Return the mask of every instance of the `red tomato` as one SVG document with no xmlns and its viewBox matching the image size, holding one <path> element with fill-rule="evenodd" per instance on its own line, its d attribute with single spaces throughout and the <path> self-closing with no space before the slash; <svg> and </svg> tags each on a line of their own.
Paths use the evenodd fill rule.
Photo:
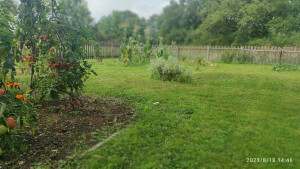
<svg viewBox="0 0 300 169">
<path fill-rule="evenodd" d="M 1 89 L 0 88 L 0 93 L 1 95 L 5 95 L 5 91 Z"/>
<path fill-rule="evenodd" d="M 16 124 L 15 120 L 12 118 L 7 118 L 7 123 L 10 130 L 14 128 Z"/>
</svg>

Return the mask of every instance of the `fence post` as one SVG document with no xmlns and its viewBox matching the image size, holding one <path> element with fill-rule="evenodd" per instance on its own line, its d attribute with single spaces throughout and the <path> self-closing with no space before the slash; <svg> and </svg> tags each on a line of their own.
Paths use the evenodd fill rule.
<svg viewBox="0 0 300 169">
<path fill-rule="evenodd" d="M 177 57 L 179 60 L 179 55 L 180 49 L 178 45 L 177 46 Z"/>
<path fill-rule="evenodd" d="M 281 47 L 279 59 L 279 63 L 281 63 L 282 59 L 283 49 Z"/>
<path fill-rule="evenodd" d="M 209 59 L 210 49 L 208 45 L 207 50 L 207 55 L 206 60 L 208 63 Z"/>
</svg>

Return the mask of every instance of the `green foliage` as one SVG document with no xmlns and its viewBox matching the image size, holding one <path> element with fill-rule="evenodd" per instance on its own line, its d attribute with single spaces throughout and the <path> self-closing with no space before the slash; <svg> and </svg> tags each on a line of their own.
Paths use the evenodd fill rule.
<svg viewBox="0 0 300 169">
<path fill-rule="evenodd" d="M 135 64 L 149 63 L 152 53 L 152 47 L 150 43 L 150 38 L 147 38 L 146 40 L 146 44 L 140 43 L 141 42 L 140 37 L 137 33 L 134 33 L 132 37 L 126 38 L 126 32 L 125 30 L 125 35 L 122 42 L 121 47 L 120 45 L 121 50 L 121 54 L 120 59 L 122 63 L 126 65 Z"/>
<path fill-rule="evenodd" d="M 149 63 L 152 55 L 152 45 L 150 43 L 150 37 L 148 37 L 146 38 L 146 42 L 147 43 L 143 44 L 143 50 L 141 56 L 141 62 L 144 63 Z"/>
<path fill-rule="evenodd" d="M 171 55 L 172 57 L 172 53 L 170 52 L 164 47 L 162 42 L 161 41 L 158 47 L 158 50 L 156 52 L 156 58 L 164 58 L 166 61 Z"/>
<path fill-rule="evenodd" d="M 30 102 L 31 96 L 29 95 L 29 91 L 24 92 L 21 88 L 20 84 L 16 82 L 14 83 L 7 82 L 5 85 L 3 83 L 0 87 L 4 90 L 5 94 L 0 96 L 1 109 L 0 116 L 0 125 L 4 125 L 8 128 L 8 132 L 5 134 L 0 136 L 1 141 L 0 148 L 4 148 L 8 152 L 14 151 L 22 147 L 17 138 L 12 136 L 12 135 L 17 133 L 21 131 L 25 127 L 31 127 L 34 134 L 34 123 L 37 122 L 37 115 L 34 110 L 34 104 Z M 19 124 L 18 129 L 14 129 L 10 130 L 6 121 L 8 117 L 13 117 L 15 121 Z"/>
<path fill-rule="evenodd" d="M 91 16 L 91 14 L 88 8 L 87 3 L 85 0 L 61 0 L 59 1 L 62 5 L 61 8 L 61 12 L 63 15 L 68 16 L 70 21 L 76 24 L 78 24 L 78 26 L 89 26 L 92 24 L 93 20 Z"/>
<path fill-rule="evenodd" d="M 249 55 L 245 53 L 241 54 L 235 55 L 235 62 L 239 63 L 240 64 L 249 63 L 253 63 L 253 56 Z"/>
<path fill-rule="evenodd" d="M 169 81 L 189 82 L 191 81 L 191 72 L 190 70 L 185 68 L 181 65 L 179 63 L 177 59 L 173 57 L 169 57 L 166 61 L 164 58 L 160 57 L 153 60 L 150 65 L 151 75 L 152 73 L 152 78 L 157 79 L 159 79 Z"/>
<path fill-rule="evenodd" d="M 19 43 L 20 50 L 24 46 L 30 46 L 30 53 L 33 58 L 31 69 L 31 89 L 38 92 L 36 99 L 57 98 L 59 94 L 68 94 L 71 100 L 72 97 L 78 97 L 79 93 L 83 86 L 83 82 L 87 79 L 90 74 L 94 73 L 90 66 L 84 59 L 84 45 L 83 41 L 88 40 L 89 31 L 85 25 L 80 26 L 81 23 L 71 16 L 65 14 L 66 10 L 65 3 L 58 3 L 55 1 L 47 2 L 49 1 L 42 2 L 38 0 L 27 0 L 19 6 L 19 21 L 17 26 L 17 30 L 24 30 L 17 36 Z M 19 56 L 21 54 L 19 50 Z"/>
<path fill-rule="evenodd" d="M 16 73 L 15 70 L 15 65 L 14 58 L 13 60 L 14 54 L 13 47 L 15 47 L 15 41 L 14 39 L 15 35 L 13 30 L 14 28 L 13 26 L 15 22 L 15 16 L 17 12 L 17 5 L 11 0 L 3 0 L 5 1 L 0 1 L 0 26 L 1 24 L 0 31 L 0 72 L 1 70 L 0 78 L 1 82 L 5 82 L 7 80 L 7 76 L 10 71 L 10 77 L 13 79 Z M 16 56 L 15 59 L 19 59 Z"/>
<path fill-rule="evenodd" d="M 198 56 L 196 59 L 197 64 L 199 65 L 203 65 L 205 62 L 205 56 Z"/>
<path fill-rule="evenodd" d="M 272 70 L 275 71 L 279 72 L 286 71 L 299 71 L 300 73 L 300 65 L 291 65 L 283 63 L 278 63 L 274 65 Z"/>
<path fill-rule="evenodd" d="M 226 50 L 226 51 L 222 53 L 221 57 L 221 61 L 225 63 L 237 63 L 241 64 L 248 63 L 252 63 L 253 61 L 253 57 L 245 53 L 241 54 L 236 54 L 234 51 L 230 50 Z"/>
<path fill-rule="evenodd" d="M 184 61 L 186 61 L 187 57 L 188 56 L 181 56 L 181 60 Z"/>
<path fill-rule="evenodd" d="M 169 5 L 165 7 L 161 15 L 153 17 L 149 22 L 150 32 L 155 33 L 156 37 L 161 37 L 165 43 L 170 44 L 216 45 L 230 46 L 233 45 L 248 45 L 257 46 L 270 44 L 276 46 L 287 46 L 300 45 L 299 38 L 300 16 L 299 18 L 300 8 L 299 9 L 300 1 L 276 0 L 277 1 L 263 0 L 258 1 L 240 0 L 221 1 L 217 0 L 184 0 L 180 1 L 172 1 Z"/>
<path fill-rule="evenodd" d="M 133 36 L 135 32 L 140 35 L 144 35 L 144 30 L 146 26 L 146 22 L 145 19 L 141 18 L 136 14 L 130 11 L 114 11 L 113 13 L 108 16 L 102 17 L 102 18 L 96 25 L 97 35 L 96 33 L 97 39 L 98 41 L 102 41 L 118 43 L 123 40 L 122 39 L 124 30 L 128 31 L 126 32 L 126 37 L 128 37 Z"/>
<path fill-rule="evenodd" d="M 120 59 L 123 64 L 127 65 L 132 64 L 137 62 L 139 57 L 139 40 L 140 40 L 139 36 L 135 33 L 132 37 L 126 38 L 126 34 L 125 37 L 123 39 L 121 46 L 120 45 L 121 50 L 121 54 Z"/>
<path fill-rule="evenodd" d="M 232 51 L 228 50 L 226 50 L 226 51 L 222 53 L 221 57 L 221 61 L 225 63 L 232 63 L 235 56 L 235 55 Z"/>
</svg>

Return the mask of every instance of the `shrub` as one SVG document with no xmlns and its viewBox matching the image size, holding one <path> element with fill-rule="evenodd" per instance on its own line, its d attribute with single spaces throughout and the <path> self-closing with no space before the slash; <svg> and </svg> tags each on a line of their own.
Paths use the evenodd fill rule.
<svg viewBox="0 0 300 169">
<path fill-rule="evenodd" d="M 245 54 L 239 55 L 234 55 L 234 62 L 236 62 L 240 64 L 248 63 L 252 63 L 253 61 L 253 56 L 251 56 L 247 54 L 243 53 Z"/>
<path fill-rule="evenodd" d="M 186 69 L 181 65 L 179 63 L 177 59 L 173 57 L 169 57 L 166 61 L 164 58 L 157 58 L 152 61 L 150 65 L 150 69 L 152 73 L 152 78 L 157 79 L 159 79 L 169 81 L 189 82 L 191 79 L 191 71 L 187 69 Z"/>
<path fill-rule="evenodd" d="M 273 66 L 273 71 L 279 71 L 277 72 L 286 71 L 300 71 L 300 65 L 291 65 L 282 63 L 278 63 Z"/>
<path fill-rule="evenodd" d="M 184 61 L 187 59 L 187 56 L 181 56 L 181 60 Z"/>
<path fill-rule="evenodd" d="M 198 65 L 204 65 L 205 61 L 205 57 L 203 56 L 198 56 L 196 59 L 197 66 Z"/>
<path fill-rule="evenodd" d="M 221 61 L 225 63 L 232 63 L 235 56 L 233 52 L 234 51 L 227 50 L 226 51 L 222 53 L 221 57 Z"/>
<path fill-rule="evenodd" d="M 226 50 L 226 51 L 222 53 L 221 57 L 221 61 L 225 63 L 237 63 L 241 64 L 248 63 L 252 63 L 253 61 L 253 57 L 245 53 L 241 54 L 235 54 L 234 51 L 230 50 Z"/>
</svg>

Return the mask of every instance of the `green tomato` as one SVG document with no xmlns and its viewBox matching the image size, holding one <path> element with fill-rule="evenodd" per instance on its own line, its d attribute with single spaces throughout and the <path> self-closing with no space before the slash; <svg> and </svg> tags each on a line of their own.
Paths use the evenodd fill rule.
<svg viewBox="0 0 300 169">
<path fill-rule="evenodd" d="M 7 127 L 3 126 L 5 125 L 0 125 L 0 136 L 6 134 L 8 130 Z"/>
</svg>

